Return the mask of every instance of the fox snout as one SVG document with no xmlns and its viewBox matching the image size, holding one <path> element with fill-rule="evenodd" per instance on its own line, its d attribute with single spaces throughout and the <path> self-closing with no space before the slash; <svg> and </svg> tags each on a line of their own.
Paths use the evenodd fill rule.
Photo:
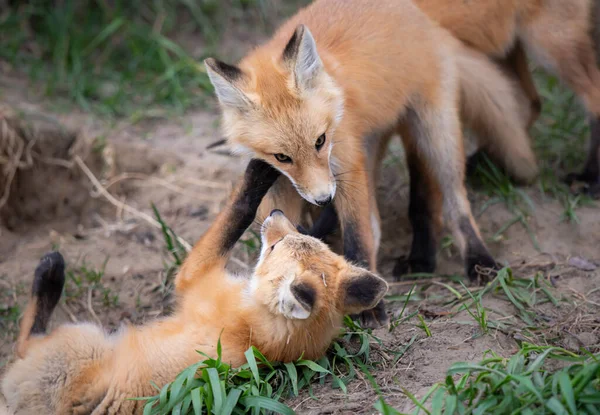
<svg viewBox="0 0 600 415">
<path fill-rule="evenodd" d="M 332 202 L 335 196 L 337 187 L 335 180 L 331 180 L 324 186 L 318 186 L 318 188 L 313 191 L 306 189 L 305 190 L 297 189 L 301 196 L 306 200 L 311 203 L 321 207 L 326 206 Z"/>
</svg>

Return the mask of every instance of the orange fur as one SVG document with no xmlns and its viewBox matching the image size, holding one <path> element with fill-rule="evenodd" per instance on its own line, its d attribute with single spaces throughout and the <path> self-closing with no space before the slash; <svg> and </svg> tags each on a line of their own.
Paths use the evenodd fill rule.
<svg viewBox="0 0 600 415">
<path fill-rule="evenodd" d="M 595 48 L 591 37 L 593 4 L 592 0 L 575 0 L 571 1 L 557 0 L 479 0 L 476 6 L 461 0 L 415 0 L 416 4 L 427 14 L 463 41 L 477 49 L 493 57 L 504 57 L 516 42 L 521 42 L 529 54 L 539 63 L 555 73 L 581 97 L 588 110 L 597 117 L 600 116 L 600 71 L 595 61 Z"/>
<path fill-rule="evenodd" d="M 414 145 L 429 167 L 431 176 L 443 194 L 443 215 L 470 269 L 480 260 L 488 267 L 493 261 L 483 244 L 473 220 L 464 185 L 464 155 L 458 106 L 460 93 L 459 64 L 454 57 L 463 46 L 433 22 L 409 0 L 389 0 L 374 2 L 354 0 L 317 0 L 287 21 L 267 43 L 252 51 L 235 68 L 210 58 L 205 63 L 222 107 L 224 132 L 232 145 L 268 162 L 287 176 L 300 195 L 307 201 L 316 204 L 335 196 L 334 203 L 342 224 L 345 257 L 366 262 L 375 270 L 377 241 L 374 196 L 365 146 L 379 132 L 394 129 L 401 123 L 408 123 L 413 133 Z M 317 148 L 316 141 L 324 133 L 328 141 L 323 149 Z M 475 244 L 480 251 L 474 255 L 468 253 Z"/>
<path fill-rule="evenodd" d="M 558 74 L 582 99 L 593 118 L 600 119 L 600 73 L 594 59 L 597 55 L 590 33 L 597 35 L 598 14 L 592 16 L 594 2 L 587 0 L 564 1 L 560 0 L 482 0 L 475 3 L 458 0 L 414 0 L 421 10 L 472 49 L 458 48 L 459 61 L 480 62 L 475 66 L 488 65 L 474 53 L 477 50 L 500 62 L 505 70 L 505 75 L 518 82 L 531 108 L 523 109 L 523 96 L 514 90 L 498 101 L 498 94 L 491 95 L 484 89 L 476 87 L 482 83 L 475 78 L 487 79 L 498 86 L 488 90 L 506 90 L 506 80 L 492 76 L 489 71 L 465 71 L 461 68 L 461 96 L 462 120 L 478 134 L 479 145 L 489 151 L 515 179 L 528 183 L 537 175 L 537 166 L 525 131 L 538 117 L 540 110 L 540 101 L 527 65 L 525 50 L 539 63 Z M 592 137 L 591 152 L 583 175 L 597 181 L 599 137 Z M 279 190 L 283 186 L 278 187 L 279 199 L 294 205 L 297 211 L 302 202 Z M 380 150 L 371 150 L 369 154 L 371 176 L 376 177 L 378 163 L 374 154 Z M 405 129 L 404 143 L 415 148 L 410 132 Z M 388 24 L 400 24 L 391 14 Z M 386 145 L 390 137 L 385 137 L 380 141 Z M 421 157 L 419 163 L 429 163 Z M 378 148 L 369 144 L 366 148 Z M 421 169 L 427 171 L 431 166 Z M 371 86 L 366 83 L 360 85 Z"/>
<path fill-rule="evenodd" d="M 98 326 L 88 323 L 64 325 L 47 335 L 31 335 L 27 332 L 20 333 L 27 341 L 23 343 L 22 354 L 8 370 L 0 386 L 9 406 L 17 414 L 107 414 L 140 413 L 144 403 L 127 399 L 155 394 L 150 381 L 162 385 L 172 380 L 184 368 L 200 360 L 199 350 L 216 359 L 216 342 L 221 339 L 223 361 L 238 366 L 245 363 L 244 352 L 254 344 L 268 359 L 289 362 L 299 358 L 316 359 L 323 355 L 331 342 L 339 333 L 344 315 L 373 307 L 388 290 L 384 280 L 367 270 L 350 264 L 318 240 L 299 234 L 289 220 L 279 212 L 275 212 L 263 222 L 262 233 L 263 250 L 253 274 L 248 277 L 227 275 L 225 266 L 228 254 L 221 249 L 229 243 L 227 235 L 239 225 L 236 206 L 244 208 L 246 191 L 238 190 L 228 205 L 188 256 L 176 279 L 177 309 L 171 316 L 140 326 L 123 326 L 117 333 L 108 335 Z M 28 330 L 32 317 L 27 315 L 23 330 Z M 35 305 L 30 310 L 35 314 Z"/>
</svg>

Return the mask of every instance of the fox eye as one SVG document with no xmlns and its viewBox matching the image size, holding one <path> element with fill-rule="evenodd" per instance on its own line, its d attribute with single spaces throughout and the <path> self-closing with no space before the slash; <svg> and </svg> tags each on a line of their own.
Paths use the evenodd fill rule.
<svg viewBox="0 0 600 415">
<path fill-rule="evenodd" d="M 271 253 L 275 248 L 277 244 L 283 240 L 283 239 L 284 238 L 280 239 L 273 244 L 270 248 Z"/>
<path fill-rule="evenodd" d="M 326 139 L 326 135 L 325 134 L 321 134 L 323 135 L 319 136 L 315 143 L 315 148 L 319 151 L 325 143 Z"/>
<path fill-rule="evenodd" d="M 292 159 L 288 156 L 284 154 L 280 153 L 276 153 L 278 154 L 274 154 L 274 156 L 279 162 L 284 163 L 291 163 L 292 161 Z"/>
</svg>

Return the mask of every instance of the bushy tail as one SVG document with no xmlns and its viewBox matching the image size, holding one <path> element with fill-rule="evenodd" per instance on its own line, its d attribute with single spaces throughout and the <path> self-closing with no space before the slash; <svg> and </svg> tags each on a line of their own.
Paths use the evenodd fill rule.
<svg viewBox="0 0 600 415">
<path fill-rule="evenodd" d="M 61 296 L 65 280 L 65 264 L 64 259 L 59 252 L 52 252 L 43 256 L 35 271 L 32 287 L 31 297 L 23 316 L 20 329 L 19 337 L 17 341 L 17 353 L 19 357 L 23 358 L 26 352 L 28 341 L 31 335 L 45 334 L 49 320 Z"/>
<path fill-rule="evenodd" d="M 463 122 L 477 135 L 478 147 L 483 150 L 495 161 L 501 165 L 513 179 L 524 184 L 534 180 L 538 173 L 537 161 L 531 147 L 531 141 L 526 129 L 530 119 L 530 102 L 520 89 L 500 68 L 486 56 L 463 45 L 459 45 L 457 59 L 461 89 L 461 109 Z"/>
</svg>

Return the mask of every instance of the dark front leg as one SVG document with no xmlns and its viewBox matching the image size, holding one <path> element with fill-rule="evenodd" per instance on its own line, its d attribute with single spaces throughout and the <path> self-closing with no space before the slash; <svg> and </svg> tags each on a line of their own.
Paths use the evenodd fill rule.
<svg viewBox="0 0 600 415">
<path fill-rule="evenodd" d="M 343 232 L 344 257 L 349 261 L 357 265 L 375 270 L 376 266 L 375 260 L 377 255 L 373 250 L 373 239 L 370 227 L 369 213 L 368 210 L 363 212 L 362 221 L 351 215 L 341 215 L 340 220 Z M 387 314 L 384 301 L 382 300 L 372 309 L 366 310 L 359 314 L 349 316 L 354 320 L 358 321 L 363 328 L 377 328 L 389 325 L 389 318 Z M 368 206 L 368 200 L 364 206 Z"/>
<path fill-rule="evenodd" d="M 353 221 L 348 221 L 343 224 L 343 235 L 344 257 L 349 261 L 353 262 L 354 264 L 362 267 L 374 269 L 376 265 L 369 262 L 369 253 L 364 239 L 365 235 L 361 235 L 358 229 L 358 224 Z"/>
<path fill-rule="evenodd" d="M 175 281 L 176 289 L 180 292 L 213 269 L 225 267 L 231 250 L 242 235 L 251 224 L 255 217 L 259 206 L 264 196 L 280 174 L 277 170 L 264 161 L 256 160 L 251 160 L 242 179 L 229 199 L 227 204 L 214 221 L 210 227 L 193 248 L 183 265 Z"/>
<path fill-rule="evenodd" d="M 243 180 L 230 205 L 226 210 L 226 218 L 229 222 L 229 226 L 224 227 L 220 245 L 220 250 L 222 255 L 226 255 L 234 246 L 242 235 L 252 223 L 256 215 L 259 206 L 263 198 L 280 174 L 278 171 L 269 164 L 261 160 L 253 159 L 248 164 Z"/>
<path fill-rule="evenodd" d="M 585 183 L 586 187 L 586 192 L 595 198 L 600 198 L 600 118 L 594 118 L 590 123 L 590 144 L 588 156 L 583 170 L 581 174 L 572 173 L 567 176 L 567 183 L 570 185 L 577 181 Z"/>
<path fill-rule="evenodd" d="M 394 267 L 393 274 L 395 278 L 400 279 L 404 274 L 415 273 L 433 273 L 436 268 L 436 261 L 437 245 L 435 215 L 439 215 L 439 203 L 435 201 L 436 190 L 430 188 L 428 176 L 422 171 L 423 167 L 415 153 L 407 151 L 407 162 L 409 170 L 410 182 L 409 219 L 413 232 L 411 249 L 408 259 L 400 258 Z"/>
<path fill-rule="evenodd" d="M 335 232 L 339 225 L 339 218 L 334 205 L 330 204 L 321 211 L 319 216 L 310 229 L 305 229 L 298 225 L 298 229 L 301 233 L 323 240 L 328 236 Z"/>
</svg>

